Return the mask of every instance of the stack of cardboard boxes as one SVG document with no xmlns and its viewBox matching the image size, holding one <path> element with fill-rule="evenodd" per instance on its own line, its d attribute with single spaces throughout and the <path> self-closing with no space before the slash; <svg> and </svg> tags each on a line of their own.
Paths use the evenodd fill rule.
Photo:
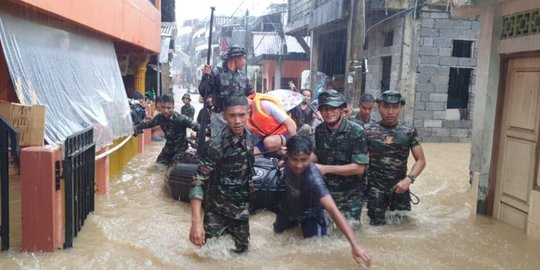
<svg viewBox="0 0 540 270">
<path fill-rule="evenodd" d="M 19 147 L 34 146 L 43 146 L 44 142 L 44 137 L 45 117 L 46 107 L 41 105 L 35 105 L 31 106 L 0 101 L 0 116 L 13 126 L 17 130 Z M 9 174 L 12 175 L 19 174 L 18 167 L 18 161 L 15 157 L 11 156 L 9 158 Z"/>
</svg>

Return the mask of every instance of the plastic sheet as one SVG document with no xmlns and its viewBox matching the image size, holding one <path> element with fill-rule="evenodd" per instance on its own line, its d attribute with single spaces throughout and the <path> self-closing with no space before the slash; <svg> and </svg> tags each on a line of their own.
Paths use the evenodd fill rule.
<svg viewBox="0 0 540 270">
<path fill-rule="evenodd" d="M 114 139 L 131 134 L 133 131 L 128 102 L 112 41 L 56 28 L 0 12 L 0 39 L 8 65 L 11 78 L 20 102 L 27 105 L 34 104 L 47 105 L 45 132 L 45 140 L 52 145 L 62 144 L 66 137 L 91 125 L 94 125 L 94 140 L 98 149 L 112 143 Z"/>
</svg>

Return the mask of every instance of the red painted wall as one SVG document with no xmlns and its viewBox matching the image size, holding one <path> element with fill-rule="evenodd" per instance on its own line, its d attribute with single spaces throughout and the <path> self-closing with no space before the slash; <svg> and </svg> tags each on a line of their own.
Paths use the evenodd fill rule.
<svg viewBox="0 0 540 270">
<path fill-rule="evenodd" d="M 301 74 L 303 70 L 309 69 L 309 61 L 284 61 L 282 65 L 281 72 L 281 78 L 295 78 L 297 88 L 300 84 L 301 78 Z M 275 89 L 274 85 L 275 69 L 275 61 L 271 60 L 264 60 L 260 62 L 262 64 L 263 72 L 262 71 L 263 83 L 266 78 L 266 85 L 263 84 L 263 90 L 266 86 L 266 89 L 271 90 Z M 276 87 L 279 88 L 279 86 Z"/>
<path fill-rule="evenodd" d="M 157 1 L 157 7 L 152 5 L 148 0 L 9 0 L 26 8 L 30 6 L 47 13 L 53 14 L 61 18 L 77 23 L 104 34 L 149 50 L 155 52 L 160 52 L 161 15 L 159 8 L 160 4 L 159 0 Z"/>
<path fill-rule="evenodd" d="M 5 58 L 3 53 L 0 51 L 0 101 L 18 102 L 18 98 L 17 98 L 12 84 L 9 76 L 9 72 Z"/>
</svg>

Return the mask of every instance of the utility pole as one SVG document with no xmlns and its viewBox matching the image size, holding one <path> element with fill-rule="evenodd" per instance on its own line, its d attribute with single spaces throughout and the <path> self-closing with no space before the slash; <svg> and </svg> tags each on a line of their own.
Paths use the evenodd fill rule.
<svg viewBox="0 0 540 270">
<path fill-rule="evenodd" d="M 362 70 L 364 54 L 363 50 L 365 38 L 365 0 L 360 0 L 358 1 L 351 1 L 351 3 L 348 27 L 347 55 L 346 70 L 347 71 L 346 78 L 346 95 L 350 97 L 353 103 L 355 105 L 361 96 L 362 74 Z"/>
</svg>

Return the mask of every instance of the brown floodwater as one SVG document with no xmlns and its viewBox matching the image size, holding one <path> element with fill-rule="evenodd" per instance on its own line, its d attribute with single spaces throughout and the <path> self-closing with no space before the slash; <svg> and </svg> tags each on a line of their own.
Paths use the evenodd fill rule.
<svg viewBox="0 0 540 270">
<path fill-rule="evenodd" d="M 275 214 L 263 212 L 251 217 L 250 221 L 251 233 L 251 248 L 247 255 L 237 255 L 228 251 L 233 245 L 232 240 L 228 237 L 209 242 L 201 249 L 189 243 L 190 209 L 188 204 L 173 200 L 163 189 L 164 168 L 156 167 L 154 161 L 163 143 L 154 144 L 130 161 L 121 174 L 111 180 L 110 194 L 96 197 L 96 209 L 87 219 L 72 248 L 51 253 L 20 253 L 20 216 L 16 210 L 20 208 L 20 202 L 15 197 L 12 201 L 12 245 L 9 251 L 0 254 L 0 269 L 349 269 L 358 268 L 351 257 L 348 243 L 338 230 L 332 230 L 328 237 L 303 240 L 299 229 L 276 235 L 271 231 Z M 402 224 L 379 227 L 370 227 L 366 217 L 356 235 L 359 241 L 370 249 L 373 255 L 373 269 L 540 269 L 540 240 L 529 237 L 521 230 L 499 222 L 489 217 L 475 215 L 471 202 L 468 174 L 469 144 L 423 144 L 428 165 L 411 189 L 421 198 L 420 204 L 413 207 L 409 221 Z M 12 194 L 18 192 L 16 185 L 12 185 Z"/>
</svg>

